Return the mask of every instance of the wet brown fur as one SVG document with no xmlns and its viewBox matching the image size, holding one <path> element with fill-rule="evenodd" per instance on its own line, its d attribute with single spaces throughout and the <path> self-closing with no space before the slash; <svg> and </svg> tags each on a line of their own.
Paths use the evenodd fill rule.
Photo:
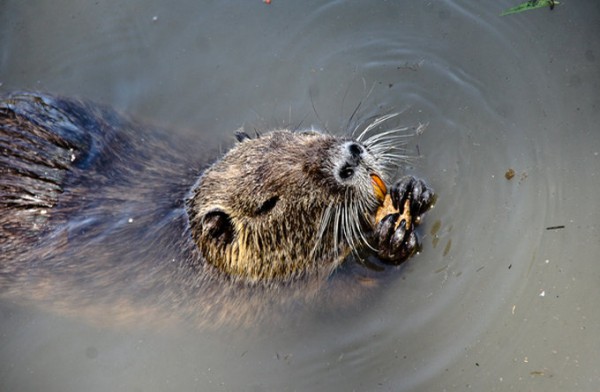
<svg viewBox="0 0 600 392">
<path fill-rule="evenodd" d="M 351 251 L 349 245 L 329 231 L 323 235 L 321 246 L 314 247 L 323 212 L 329 203 L 339 203 L 348 195 L 323 171 L 340 140 L 320 133 L 281 132 L 242 142 L 202 174 L 215 158 L 166 138 L 165 133 L 143 126 L 105 107 L 80 101 L 26 93 L 8 96 L 0 104 L 0 295 L 40 302 L 64 312 L 113 323 L 139 321 L 140 317 L 191 319 L 196 323 L 249 322 L 271 311 L 274 303 L 282 305 L 308 300 L 320 292 L 329 275 Z M 213 231 L 215 212 L 226 214 L 233 231 Z M 356 287 L 340 278 L 330 286 L 340 285 Z M 377 206 L 374 199 L 366 201 L 370 212 Z M 277 231 L 264 231 L 269 227 L 277 227 Z M 258 160 L 263 166 L 253 165 Z"/>
<path fill-rule="evenodd" d="M 205 172 L 195 188 L 190 201 L 192 232 L 201 251 L 211 263 L 232 276 L 242 277 L 253 282 L 288 281 L 303 276 L 318 274 L 326 278 L 337 267 L 350 252 L 349 244 L 342 238 L 335 239 L 331 226 L 319 237 L 323 217 L 326 207 L 343 205 L 345 197 L 364 198 L 368 207 L 364 224 L 368 224 L 367 212 L 371 215 L 379 204 L 370 189 L 363 195 L 337 183 L 331 174 L 335 169 L 331 157 L 338 158 L 341 140 L 338 138 L 314 132 L 295 133 L 287 131 L 278 131 L 237 145 L 224 157 Z M 223 212 L 231 228 L 228 240 L 215 241 L 207 229 L 206 215 L 214 211 Z M 371 187 L 369 178 L 366 186 Z"/>
</svg>

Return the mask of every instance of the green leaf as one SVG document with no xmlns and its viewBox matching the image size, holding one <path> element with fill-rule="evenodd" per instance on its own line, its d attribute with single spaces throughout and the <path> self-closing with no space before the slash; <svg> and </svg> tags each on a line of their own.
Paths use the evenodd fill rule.
<svg viewBox="0 0 600 392">
<path fill-rule="evenodd" d="M 500 14 L 503 16 L 511 14 L 518 13 L 530 10 L 544 7 L 548 7 L 552 8 L 556 5 L 561 4 L 557 1 L 553 0 L 530 0 L 526 2 L 519 5 L 506 10 Z"/>
</svg>

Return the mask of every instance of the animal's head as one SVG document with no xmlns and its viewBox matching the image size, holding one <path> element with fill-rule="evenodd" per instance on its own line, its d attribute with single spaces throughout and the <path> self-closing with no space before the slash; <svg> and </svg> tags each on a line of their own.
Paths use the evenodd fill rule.
<svg viewBox="0 0 600 392">
<path fill-rule="evenodd" d="M 398 139 L 388 135 L 375 135 L 363 141 L 331 136 L 316 132 L 293 132 L 282 129 L 252 139 L 243 134 L 236 145 L 202 175 L 191 195 L 188 206 L 193 236 L 206 261 L 232 276 L 241 277 L 249 281 L 291 280 L 307 273 L 320 272 L 326 274 L 341 263 L 350 252 L 368 244 L 366 234 L 372 228 L 375 210 L 380 206 L 386 192 L 385 179 L 387 166 L 397 160 L 389 141 Z"/>
</svg>

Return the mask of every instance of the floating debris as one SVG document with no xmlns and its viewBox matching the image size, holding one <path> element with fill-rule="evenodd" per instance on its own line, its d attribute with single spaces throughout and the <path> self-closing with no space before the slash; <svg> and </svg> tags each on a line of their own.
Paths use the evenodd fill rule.
<svg viewBox="0 0 600 392">
<path fill-rule="evenodd" d="M 511 180 L 515 175 L 515 171 L 511 168 L 509 168 L 505 173 L 505 175 L 504 175 L 507 180 Z"/>
<path fill-rule="evenodd" d="M 546 227 L 546 230 L 553 230 L 564 229 L 565 227 L 565 225 L 559 225 L 555 226 L 552 226 Z"/>
<path fill-rule="evenodd" d="M 560 4 L 558 1 L 552 0 L 531 0 L 517 6 L 507 9 L 499 15 L 503 16 L 511 14 L 518 13 L 539 8 L 545 7 L 549 7 L 551 10 L 554 9 L 554 6 Z"/>
</svg>

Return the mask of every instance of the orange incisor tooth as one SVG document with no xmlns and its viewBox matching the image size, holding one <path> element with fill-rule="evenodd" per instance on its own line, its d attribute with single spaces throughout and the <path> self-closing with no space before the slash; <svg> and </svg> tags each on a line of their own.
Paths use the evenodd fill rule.
<svg viewBox="0 0 600 392">
<path fill-rule="evenodd" d="M 374 191 L 376 197 L 382 204 L 383 202 L 387 193 L 387 188 L 384 182 L 381 178 L 381 177 L 376 174 L 372 173 L 374 174 L 371 174 L 371 178 Z"/>
</svg>

